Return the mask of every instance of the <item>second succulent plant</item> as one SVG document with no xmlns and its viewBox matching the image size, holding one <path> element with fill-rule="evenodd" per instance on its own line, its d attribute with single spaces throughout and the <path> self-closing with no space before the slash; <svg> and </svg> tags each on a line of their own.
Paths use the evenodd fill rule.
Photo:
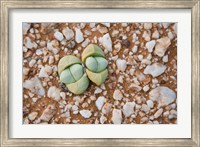
<svg viewBox="0 0 200 147">
<path fill-rule="evenodd" d="M 75 94 L 80 94 L 82 93 L 88 88 L 89 84 L 89 79 L 97 85 L 101 85 L 106 79 L 108 75 L 108 69 L 107 71 L 108 62 L 105 57 L 104 53 L 101 48 L 96 45 L 92 44 L 89 44 L 84 50 L 82 54 L 82 61 L 81 63 L 80 59 L 72 55 L 68 55 L 61 58 L 58 64 L 58 72 L 60 77 L 60 81 L 66 84 L 68 90 Z M 86 73 L 84 73 L 84 67 L 82 66 L 82 62 L 85 63 L 86 69 Z"/>
</svg>

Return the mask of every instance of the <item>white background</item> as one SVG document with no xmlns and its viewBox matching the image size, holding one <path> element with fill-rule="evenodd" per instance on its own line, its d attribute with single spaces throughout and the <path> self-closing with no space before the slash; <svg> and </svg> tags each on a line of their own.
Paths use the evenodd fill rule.
<svg viewBox="0 0 200 147">
<path fill-rule="evenodd" d="M 9 21 L 9 63 L 10 67 L 9 96 L 9 119 L 10 137 L 13 138 L 191 138 L 191 11 L 187 9 L 187 10 L 180 9 L 174 10 L 170 9 L 160 10 L 133 9 L 125 10 L 120 9 L 86 10 L 77 9 L 66 10 L 62 9 L 58 10 L 48 9 L 43 10 L 41 9 L 31 9 L 17 10 L 10 10 Z M 106 125 L 67 125 L 69 124 L 63 125 L 60 124 L 56 125 L 23 125 L 22 122 L 22 22 L 178 22 L 178 85 L 177 89 L 178 117 L 178 124 L 171 125 L 167 124 L 151 125 L 138 124 L 132 125 L 112 125 L 114 124 Z"/>
</svg>

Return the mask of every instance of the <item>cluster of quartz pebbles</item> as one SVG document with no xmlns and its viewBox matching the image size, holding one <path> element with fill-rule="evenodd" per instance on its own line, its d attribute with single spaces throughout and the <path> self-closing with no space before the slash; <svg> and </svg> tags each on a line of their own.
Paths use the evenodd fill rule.
<svg viewBox="0 0 200 147">
<path fill-rule="evenodd" d="M 89 44 L 84 50 L 82 54 L 82 61 L 78 58 L 75 56 L 71 55 L 67 55 L 60 59 L 59 63 L 58 64 L 58 72 L 60 77 L 60 81 L 66 84 L 66 86 L 68 90 L 75 94 L 80 94 L 82 93 L 88 88 L 90 80 L 97 85 L 101 85 L 106 79 L 108 75 L 108 69 L 107 71 L 108 62 L 105 58 L 104 52 L 103 52 L 101 48 L 96 45 L 92 44 Z M 83 62 L 85 66 L 82 65 Z M 86 66 L 85 70 L 84 69 Z"/>
</svg>

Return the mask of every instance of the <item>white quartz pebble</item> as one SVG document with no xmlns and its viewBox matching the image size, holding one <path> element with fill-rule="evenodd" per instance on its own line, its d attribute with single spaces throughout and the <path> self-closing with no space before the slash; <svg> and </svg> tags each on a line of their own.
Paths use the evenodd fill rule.
<svg viewBox="0 0 200 147">
<path fill-rule="evenodd" d="M 67 41 L 68 40 L 69 40 L 73 38 L 74 37 L 74 33 L 72 29 L 66 28 L 62 30 L 62 32 L 64 35 Z"/>
<path fill-rule="evenodd" d="M 149 108 L 153 108 L 154 104 L 152 100 L 147 100 L 147 102 L 146 102 Z"/>
<path fill-rule="evenodd" d="M 171 44 L 171 40 L 167 37 L 163 37 L 163 38 L 157 40 L 157 42 L 155 48 L 154 53 L 160 57 L 163 57 L 167 49 L 170 45 Z"/>
<path fill-rule="evenodd" d="M 106 117 L 102 115 L 100 118 L 100 123 L 103 124 L 105 124 L 103 123 L 108 120 L 107 119 Z"/>
<path fill-rule="evenodd" d="M 112 105 L 113 104 L 108 103 L 105 103 L 102 109 L 102 113 L 107 115 L 107 113 L 108 115 L 111 109 Z"/>
<path fill-rule="evenodd" d="M 111 119 L 114 124 L 121 124 L 122 120 L 122 114 L 121 110 L 117 109 L 113 109 L 112 116 L 112 118 Z"/>
<path fill-rule="evenodd" d="M 104 36 L 99 38 L 99 42 L 104 46 L 107 51 L 111 52 L 112 50 L 112 43 L 111 38 L 109 34 L 109 33 L 105 34 Z"/>
<path fill-rule="evenodd" d="M 61 32 L 57 31 L 54 33 L 54 37 L 59 41 L 62 41 L 64 38 L 63 34 Z"/>
<path fill-rule="evenodd" d="M 158 109 L 154 115 L 155 119 L 156 118 L 160 117 L 161 113 L 162 115 L 163 109 L 164 108 L 160 108 L 159 111 Z"/>
<path fill-rule="evenodd" d="M 125 72 L 124 71 L 126 70 L 127 64 L 126 60 L 122 59 L 117 59 L 116 63 L 119 71 Z"/>
<path fill-rule="evenodd" d="M 31 24 L 29 23 L 23 22 L 22 24 L 22 28 L 23 34 L 27 34 L 27 32 L 30 28 Z"/>
<path fill-rule="evenodd" d="M 138 49 L 138 46 L 133 46 L 132 51 L 134 53 L 136 53 Z"/>
<path fill-rule="evenodd" d="M 154 40 L 152 40 L 146 43 L 146 47 L 148 50 L 148 52 L 152 52 L 154 47 L 156 43 L 156 41 Z"/>
<path fill-rule="evenodd" d="M 135 102 L 127 102 L 123 107 L 123 112 L 125 116 L 126 117 L 127 117 L 131 116 L 134 112 Z"/>
<path fill-rule="evenodd" d="M 158 107 L 163 106 L 164 106 L 168 105 L 176 100 L 176 93 L 174 91 L 167 87 L 161 86 L 157 87 L 156 88 L 151 90 L 149 94 L 150 99 L 154 101 L 157 101 L 158 103 Z"/>
<path fill-rule="evenodd" d="M 87 110 L 82 110 L 80 111 L 79 111 L 81 115 L 85 118 L 90 118 L 91 114 L 92 115 L 91 111 Z"/>
<path fill-rule="evenodd" d="M 165 71 L 167 67 L 165 65 L 158 63 L 153 63 L 152 65 L 148 65 L 144 70 L 144 74 L 149 74 L 153 76 L 154 77 L 156 77 L 160 75 L 165 72 Z"/>
<path fill-rule="evenodd" d="M 148 85 L 146 85 L 143 87 L 143 91 L 146 92 L 150 89 Z"/>
<path fill-rule="evenodd" d="M 50 98 L 52 98 L 56 100 L 56 101 L 60 100 L 60 89 L 54 86 L 51 86 L 48 90 L 47 96 Z"/>
<path fill-rule="evenodd" d="M 33 121 L 37 116 L 38 114 L 38 112 L 31 112 L 28 116 L 29 120 Z"/>
<path fill-rule="evenodd" d="M 167 61 L 168 63 L 168 55 L 165 55 L 162 59 L 162 61 L 166 63 Z"/>
<path fill-rule="evenodd" d="M 75 34 L 75 40 L 77 43 L 81 43 L 84 39 L 83 34 L 80 29 L 76 28 L 75 31 L 76 36 Z"/>
<path fill-rule="evenodd" d="M 147 29 L 148 30 L 152 28 L 152 23 L 144 23 L 144 29 Z"/>
<path fill-rule="evenodd" d="M 113 94 L 113 98 L 116 100 L 120 100 L 124 97 L 123 96 L 120 90 L 116 89 Z"/>
<path fill-rule="evenodd" d="M 105 100 L 104 96 L 100 96 L 100 98 L 99 96 L 95 103 L 97 108 L 99 109 L 97 110 L 101 110 L 102 106 L 103 108 L 104 102 L 104 98 Z"/>
</svg>

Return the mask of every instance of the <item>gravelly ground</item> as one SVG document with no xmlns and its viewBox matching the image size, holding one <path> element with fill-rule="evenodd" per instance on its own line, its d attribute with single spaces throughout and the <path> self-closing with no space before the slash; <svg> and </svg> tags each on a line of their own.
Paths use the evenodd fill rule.
<svg viewBox="0 0 200 147">
<path fill-rule="evenodd" d="M 177 110 L 176 100 L 177 90 L 177 38 L 176 31 L 178 26 L 174 23 L 23 23 L 23 55 L 24 59 L 23 66 L 23 124 L 30 124 L 46 123 L 53 124 L 133 124 L 139 124 L 143 123 L 150 124 L 177 124 Z M 83 50 L 90 43 L 100 46 L 104 52 L 109 63 L 108 67 L 109 73 L 107 80 L 101 86 L 97 86 L 91 83 L 88 89 L 82 95 L 75 95 L 68 91 L 65 86 L 59 80 L 57 69 L 58 62 L 64 55 L 74 55 L 80 58 Z M 90 114 L 89 118 L 85 118 L 86 114 Z M 99 104 L 100 109 L 96 108 Z"/>
</svg>

